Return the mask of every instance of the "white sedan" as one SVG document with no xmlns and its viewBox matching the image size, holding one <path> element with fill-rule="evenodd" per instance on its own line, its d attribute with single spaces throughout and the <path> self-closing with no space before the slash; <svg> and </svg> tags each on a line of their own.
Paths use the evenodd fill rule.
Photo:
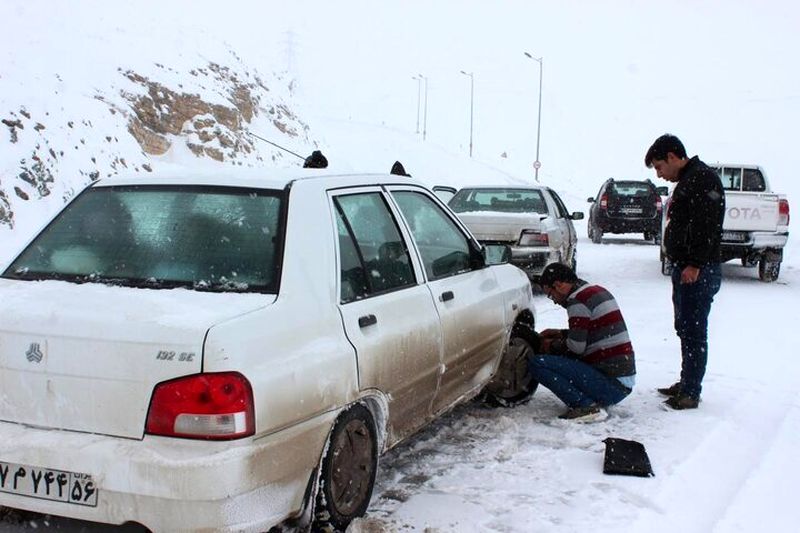
<svg viewBox="0 0 800 533">
<path fill-rule="evenodd" d="M 524 270 L 534 281 L 539 276 L 546 265 L 556 262 L 570 266 L 574 271 L 577 267 L 577 236 L 573 221 L 582 219 L 584 215 L 580 212 L 570 213 L 556 192 L 546 186 L 480 186 L 464 188 L 456 192 L 451 189 L 454 194 L 449 200 L 448 205 L 468 227 L 476 238 L 484 244 L 504 244 L 509 246 L 512 254 L 511 263 Z M 446 188 L 436 187 L 440 195 L 445 193 Z"/>
<path fill-rule="evenodd" d="M 481 393 L 491 403 L 509 405 L 526 400 L 537 387 L 526 372 L 534 322 L 529 280 L 517 267 L 486 259 L 508 249 L 481 247 L 459 221 L 431 192 L 410 178 L 384 175 L 335 176 L 322 171 L 193 174 L 120 178 L 94 183 L 67 205 L 2 272 L 0 279 L 0 506 L 114 524 L 138 522 L 155 531 L 223 530 L 262 531 L 286 522 L 343 528 L 369 506 L 379 454 L 455 405 Z"/>
</svg>

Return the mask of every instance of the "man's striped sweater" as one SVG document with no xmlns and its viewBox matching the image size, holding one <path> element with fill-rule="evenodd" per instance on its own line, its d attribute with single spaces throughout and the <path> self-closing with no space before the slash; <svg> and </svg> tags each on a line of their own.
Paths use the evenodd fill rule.
<svg viewBox="0 0 800 533">
<path fill-rule="evenodd" d="M 615 299 L 611 293 L 601 286 L 589 284 L 583 280 L 579 280 L 563 305 L 567 309 L 569 330 L 564 330 L 563 354 L 578 359 L 594 367 L 608 376 L 615 377 L 631 376 L 636 373 L 634 354 L 624 319 Z"/>
</svg>

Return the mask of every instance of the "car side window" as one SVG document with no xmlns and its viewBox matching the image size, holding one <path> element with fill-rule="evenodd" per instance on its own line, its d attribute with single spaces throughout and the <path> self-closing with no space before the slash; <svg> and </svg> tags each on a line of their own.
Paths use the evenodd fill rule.
<svg viewBox="0 0 800 533">
<path fill-rule="evenodd" d="M 756 169 L 745 169 L 743 177 L 742 188 L 743 191 L 754 192 L 764 192 L 766 188 L 764 177 L 760 170 Z"/>
<path fill-rule="evenodd" d="M 720 174 L 724 190 L 741 190 L 742 169 L 738 167 L 722 167 Z"/>
<path fill-rule="evenodd" d="M 562 200 L 560 198 L 554 191 L 550 190 L 549 191 L 557 207 L 558 217 L 561 218 L 568 217 L 569 215 L 568 211 Z"/>
<path fill-rule="evenodd" d="M 341 286 L 340 299 L 344 303 L 376 294 L 388 292 L 417 284 L 407 247 L 400 234 L 399 229 L 380 192 L 337 196 L 334 200 L 338 232 Z"/>
<path fill-rule="evenodd" d="M 471 270 L 471 248 L 468 238 L 448 215 L 430 198 L 421 193 L 409 191 L 396 191 L 392 194 L 410 226 L 411 231 L 419 249 L 428 278 L 432 280 L 444 278 Z"/>
</svg>

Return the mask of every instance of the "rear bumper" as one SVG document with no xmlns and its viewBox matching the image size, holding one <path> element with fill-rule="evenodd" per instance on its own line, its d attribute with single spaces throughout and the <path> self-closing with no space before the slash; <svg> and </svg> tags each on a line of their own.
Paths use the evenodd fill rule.
<svg viewBox="0 0 800 533">
<path fill-rule="evenodd" d="M 511 263 L 521 269 L 531 278 L 535 276 L 539 276 L 544 268 L 550 263 L 559 261 L 559 255 L 557 251 L 547 247 L 529 247 L 511 246 Z"/>
<path fill-rule="evenodd" d="M 722 241 L 721 246 L 722 250 L 734 252 L 755 251 L 776 248 L 783 248 L 786 244 L 788 240 L 788 232 L 783 233 L 765 232 L 750 232 L 746 234 L 745 240 L 740 242 Z"/>
<path fill-rule="evenodd" d="M 112 524 L 137 522 L 154 531 L 265 531 L 301 510 L 306 487 L 316 465 L 336 413 L 330 413 L 266 437 L 228 442 L 210 442 L 152 437 L 140 441 L 105 436 L 29 428 L 16 424 L 0 422 L 0 461 L 91 475 L 98 490 L 97 507 L 91 507 L 15 494 L 0 491 L 0 505 L 43 513 Z M 5 487 L 10 487 L 7 475 Z"/>
<path fill-rule="evenodd" d="M 601 216 L 596 219 L 595 225 L 600 228 L 606 233 L 638 233 L 651 232 L 656 233 L 660 232 L 661 226 L 661 215 L 654 218 L 612 218 L 605 216 Z"/>
</svg>

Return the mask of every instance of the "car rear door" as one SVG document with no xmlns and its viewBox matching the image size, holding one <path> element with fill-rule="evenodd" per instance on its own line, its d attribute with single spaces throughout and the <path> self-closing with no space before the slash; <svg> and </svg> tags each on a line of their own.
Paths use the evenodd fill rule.
<svg viewBox="0 0 800 533">
<path fill-rule="evenodd" d="M 575 254 L 575 249 L 577 241 L 577 234 L 567 209 L 557 194 L 552 189 L 546 189 L 546 193 L 550 195 L 552 200 L 551 212 L 555 214 L 554 219 L 557 227 L 558 241 L 558 246 L 563 264 L 571 264 Z"/>
<path fill-rule="evenodd" d="M 355 189 L 339 190 L 330 194 L 333 213 L 336 222 L 338 245 L 340 310 L 347 336 L 357 351 L 360 390 L 380 390 L 389 403 L 388 427 L 390 444 L 415 430 L 429 419 L 432 401 L 438 388 L 442 335 L 437 310 L 425 285 L 419 264 L 414 261 L 408 241 L 391 210 L 384 193 L 377 186 Z"/>
<path fill-rule="evenodd" d="M 399 207 L 416 243 L 428 282 L 429 296 L 435 304 L 442 326 L 443 337 L 442 372 L 439 388 L 433 407 L 434 414 L 446 409 L 467 395 L 482 387 L 491 376 L 502 353 L 507 336 L 504 298 L 492 269 L 476 262 L 477 245 L 447 211 L 442 208 L 424 189 L 391 188 L 392 197 Z"/>
</svg>

